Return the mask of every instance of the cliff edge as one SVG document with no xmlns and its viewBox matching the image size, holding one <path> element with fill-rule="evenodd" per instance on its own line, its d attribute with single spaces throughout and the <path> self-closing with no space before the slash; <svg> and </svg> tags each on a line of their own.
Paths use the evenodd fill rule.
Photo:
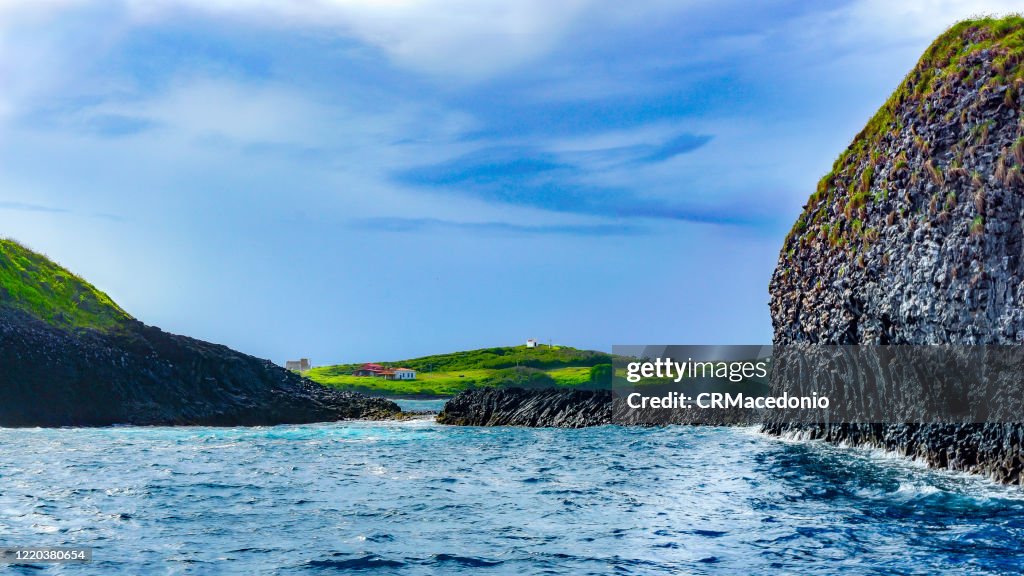
<svg viewBox="0 0 1024 576">
<path fill-rule="evenodd" d="M 221 346 L 165 332 L 138 322 L 92 285 L 53 262 L 9 239 L 0 242 L 0 426 L 97 426 L 117 424 L 160 425 L 266 425 L 328 421 L 350 418 L 388 418 L 400 412 L 392 401 L 337 391 L 309 381 L 270 363 Z"/>
<path fill-rule="evenodd" d="M 1017 344 L 1024 341 L 1024 121 L 1024 17 L 962 21 L 941 35 L 821 180 L 786 239 L 770 284 L 775 345 L 834 344 L 916 345 L 921 344 Z M 1018 483 L 1023 480 L 1020 424 L 933 426 L 894 425 L 828 426 L 800 430 L 804 434 L 829 440 L 884 446 L 937 466 L 986 474 L 1001 482 Z M 766 431 L 781 433 L 794 427 L 768 423 Z"/>
<path fill-rule="evenodd" d="M 836 161 L 831 172 L 822 178 L 784 244 L 769 287 L 775 343 L 866 344 L 1004 344 L 1024 341 L 1024 227 L 1024 126 L 1020 112 L 1024 90 L 1024 17 L 961 22 L 937 39 L 891 97 Z"/>
</svg>

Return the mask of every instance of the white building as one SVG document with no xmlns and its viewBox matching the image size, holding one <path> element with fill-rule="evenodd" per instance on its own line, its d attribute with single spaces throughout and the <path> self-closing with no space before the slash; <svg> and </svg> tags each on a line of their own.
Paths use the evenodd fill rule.
<svg viewBox="0 0 1024 576">
<path fill-rule="evenodd" d="M 536 339 L 528 339 L 526 342 L 526 347 L 529 348 L 535 348 L 539 345 Z"/>
<path fill-rule="evenodd" d="M 393 371 L 394 372 L 393 377 L 396 380 L 415 380 L 416 376 L 416 372 L 414 370 L 407 368 L 398 368 Z"/>
</svg>

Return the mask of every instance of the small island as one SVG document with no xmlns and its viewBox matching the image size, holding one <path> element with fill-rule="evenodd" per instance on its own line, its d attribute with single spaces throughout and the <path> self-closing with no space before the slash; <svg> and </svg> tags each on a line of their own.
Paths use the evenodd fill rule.
<svg viewBox="0 0 1024 576">
<path fill-rule="evenodd" d="M 478 349 L 397 361 L 334 365 L 310 368 L 301 374 L 321 384 L 342 390 L 380 396 L 406 398 L 447 398 L 468 390 L 500 387 L 541 388 L 596 388 L 610 386 L 612 374 L 612 356 L 604 352 L 577 349 L 567 346 L 532 344 Z M 406 369 L 404 378 L 395 374 Z"/>
</svg>

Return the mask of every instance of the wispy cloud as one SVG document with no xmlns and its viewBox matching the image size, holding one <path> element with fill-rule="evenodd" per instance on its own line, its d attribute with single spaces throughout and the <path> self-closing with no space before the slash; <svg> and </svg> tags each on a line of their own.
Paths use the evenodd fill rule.
<svg viewBox="0 0 1024 576">
<path fill-rule="evenodd" d="M 934 36 L 960 16 L 1015 8 L 1006 0 L 846 0 L 834 3 L 667 0 L 624 2 L 525 0 L 19 0 L 0 0 L 0 186 L 5 229 L 54 252 L 77 254 L 83 271 L 134 299 L 133 310 L 259 351 L 269 340 L 316 355 L 369 354 L 374 346 L 454 346 L 506 339 L 509 331 L 551 330 L 574 342 L 597 345 L 624 336 L 585 321 L 590 310 L 615 307 L 625 292 L 650 301 L 676 298 L 693 316 L 658 313 L 634 321 L 636 339 L 738 337 L 770 333 L 763 293 L 782 237 L 822 173 L 891 91 Z M 615 258 L 646 270 L 682 253 L 711 274 L 699 281 L 684 275 L 657 284 L 632 274 L 605 283 L 603 263 Z M 423 330 L 395 330 L 389 319 L 403 305 L 407 316 L 471 342 L 422 338 Z M 487 295 L 512 290 L 523 294 L 549 283 L 564 284 L 547 299 L 524 299 L 496 309 Z M 290 328 L 252 331 L 252 310 L 262 310 Z M 380 269 L 384 276 L 351 282 L 355 269 Z M 299 294 L 314 314 L 295 314 L 296 301 L 280 294 Z M 357 326 L 350 341 L 339 346 L 338 325 Z M 533 252 L 514 250 L 524 244 L 544 246 L 543 266 Z M 279 273 L 283 264 L 307 271 L 300 275 Z M 418 282 L 389 281 L 397 272 Z M 240 298 L 237 281 L 251 287 Z M 716 266 L 743 259 L 744 266 Z"/>
<path fill-rule="evenodd" d="M 523 64 L 545 53 L 558 43 L 566 29 L 592 4 L 591 0 L 565 0 L 554 3 L 543 0 L 518 0 L 511 2 L 500 0 L 397 0 L 379 1 L 357 0 L 332 0 L 321 2 L 268 2 L 261 0 L 141 0 L 128 2 L 135 18 L 144 21 L 172 18 L 185 11 L 267 26 L 314 28 L 354 37 L 381 50 L 398 65 L 422 72 L 469 80 L 484 78 Z"/>
<path fill-rule="evenodd" d="M 128 221 L 128 219 L 120 215 L 109 213 L 97 212 L 90 214 L 91 217 L 109 221 L 112 222 L 122 223 Z"/>
<path fill-rule="evenodd" d="M 501 222 L 463 222 L 426 218 L 368 218 L 351 221 L 352 226 L 364 230 L 405 233 L 438 230 L 450 230 L 477 233 L 509 235 L 561 235 L 584 236 L 634 236 L 646 233 L 644 228 L 631 224 L 530 225 Z"/>
<path fill-rule="evenodd" d="M 84 127 L 86 131 L 102 137 L 121 137 L 139 134 L 156 128 L 158 123 L 150 119 L 117 114 L 102 114 L 91 117 Z"/>
<path fill-rule="evenodd" d="M 58 207 L 14 201 L 0 201 L 0 210 L 6 210 L 47 214 L 74 215 L 78 214 L 74 210 Z M 106 220 L 114 222 L 125 222 L 127 219 L 122 216 L 115 214 L 99 212 L 82 214 L 89 217 Z"/>
<path fill-rule="evenodd" d="M 396 171 L 393 177 L 401 184 L 427 188 L 436 193 L 458 196 L 469 196 L 491 202 L 530 207 L 556 212 L 626 219 L 639 218 L 684 221 L 697 223 L 761 227 L 772 221 L 771 216 L 758 207 L 725 199 L 711 203 L 683 197 L 672 199 L 645 196 L 624 185 L 594 185 L 595 174 L 612 166 L 620 172 L 634 170 L 643 165 L 662 162 L 698 149 L 710 141 L 712 137 L 704 135 L 680 134 L 660 143 L 617 146 L 581 151 L 554 153 L 527 147 L 505 147 L 487 148 L 444 162 Z"/>
<path fill-rule="evenodd" d="M 0 209 L 7 210 L 30 212 L 59 213 L 70 213 L 70 210 L 66 209 L 29 203 L 14 201 L 0 201 Z"/>
<path fill-rule="evenodd" d="M 0 38 L 8 22 L 11 28 L 27 22 L 40 23 L 70 13 L 101 13 L 107 26 L 121 29 L 151 27 L 170 22 L 209 19 L 235 27 L 256 27 L 271 30 L 310 30 L 355 39 L 384 55 L 397 66 L 415 72 L 469 82 L 484 80 L 539 58 L 555 47 L 595 1 L 591 0 L 564 0 L 554 3 L 543 0 L 331 0 L 309 2 L 270 2 L 263 0 L 125 0 L 118 2 L 95 0 L 0 0 Z"/>
<path fill-rule="evenodd" d="M 674 157 L 694 151 L 710 142 L 712 137 L 708 135 L 702 135 L 683 133 L 659 144 L 648 144 L 631 147 L 627 151 L 636 155 L 634 163 L 641 164 L 664 161 Z"/>
</svg>

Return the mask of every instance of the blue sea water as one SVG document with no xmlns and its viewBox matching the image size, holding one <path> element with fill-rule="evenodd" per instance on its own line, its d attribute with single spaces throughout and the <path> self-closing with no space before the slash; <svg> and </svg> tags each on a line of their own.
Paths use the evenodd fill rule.
<svg viewBox="0 0 1024 576">
<path fill-rule="evenodd" d="M 446 399 L 430 399 L 426 400 L 414 399 L 398 399 L 394 401 L 405 411 L 429 411 L 440 412 L 446 403 Z"/>
<path fill-rule="evenodd" d="M 6 568 L 24 574 L 569 574 L 853 574 L 1020 573 L 1024 565 L 1024 494 L 1020 489 L 995 486 L 982 479 L 937 472 L 873 452 L 772 439 L 751 429 L 694 427 L 649 429 L 606 427 L 577 430 L 443 427 L 427 419 L 401 422 L 363 422 L 253 428 L 0 429 L 0 544 L 7 546 L 90 546 L 95 550 L 92 564 Z"/>
</svg>

